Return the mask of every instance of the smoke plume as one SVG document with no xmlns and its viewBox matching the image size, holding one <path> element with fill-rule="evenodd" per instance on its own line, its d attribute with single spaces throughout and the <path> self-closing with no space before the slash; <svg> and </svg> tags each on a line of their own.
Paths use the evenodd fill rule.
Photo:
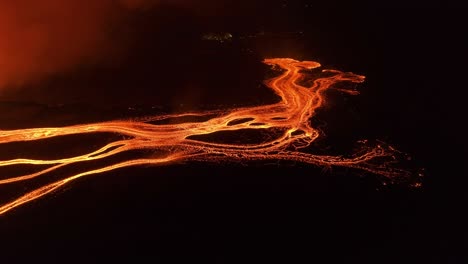
<svg viewBox="0 0 468 264">
<path fill-rule="evenodd" d="M 29 83 L 38 81 L 52 74 L 72 69 L 81 63 L 98 62 L 110 56 L 119 43 L 113 32 L 120 19 L 130 12 L 135 12 L 136 9 L 148 8 L 156 4 L 155 0 L 20 0 L 0 2 L 0 95 L 3 89 L 20 86 Z"/>
</svg>

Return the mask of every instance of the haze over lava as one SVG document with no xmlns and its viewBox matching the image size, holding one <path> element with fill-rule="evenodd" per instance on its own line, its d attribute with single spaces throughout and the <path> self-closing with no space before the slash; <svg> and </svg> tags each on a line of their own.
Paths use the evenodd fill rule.
<svg viewBox="0 0 468 264">
<path fill-rule="evenodd" d="M 62 72 L 72 70 L 81 64 L 112 62 L 125 48 L 124 40 L 119 37 L 117 32 L 123 25 L 125 16 L 134 12 L 138 15 L 138 11 L 154 7 L 162 3 L 179 4 L 187 1 L 143 0 L 36 0 L 19 0 L 17 1 L 0 1 L 0 94 L 5 89 L 36 82 L 51 75 Z"/>
</svg>

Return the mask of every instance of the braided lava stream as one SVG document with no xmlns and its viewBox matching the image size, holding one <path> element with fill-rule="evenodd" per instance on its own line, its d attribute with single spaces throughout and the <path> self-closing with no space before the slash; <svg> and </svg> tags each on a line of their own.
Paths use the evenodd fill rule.
<svg viewBox="0 0 468 264">
<path fill-rule="evenodd" d="M 60 136 L 95 133 L 114 133 L 123 137 L 89 153 L 67 158 L 49 160 L 20 158 L 8 160 L 0 160 L 0 167 L 13 166 L 31 166 L 40 168 L 33 173 L 8 177 L 1 175 L 0 186 L 46 178 L 52 173 L 65 167 L 82 162 L 102 160 L 124 152 L 139 150 L 148 150 L 155 154 L 137 158 L 130 158 L 70 175 L 52 178 L 49 182 L 37 185 L 9 200 L 0 204 L 0 215 L 52 192 L 72 181 L 82 177 L 106 172 L 129 166 L 165 164 L 183 161 L 202 161 L 207 162 L 265 160 L 287 160 L 323 166 L 338 166 L 354 168 L 392 179 L 409 177 L 411 173 L 404 170 L 393 168 L 392 164 L 396 151 L 392 147 L 383 145 L 365 146 L 354 154 L 346 156 L 315 155 L 305 152 L 304 148 L 309 147 L 320 135 L 318 129 L 312 127 L 310 119 L 318 108 L 324 104 L 324 92 L 330 89 L 337 89 L 332 86 L 341 81 L 360 83 L 364 81 L 364 76 L 332 70 L 322 70 L 323 76 L 311 81 L 307 87 L 302 84 L 305 77 L 304 71 L 320 68 L 320 64 L 312 61 L 299 61 L 287 58 L 264 59 L 264 63 L 283 70 L 279 76 L 267 81 L 266 85 L 274 91 L 282 100 L 274 104 L 214 111 L 205 111 L 156 116 L 142 120 L 116 121 L 48 128 L 33 128 L 13 130 L 0 130 L 0 145 L 15 142 L 37 141 Z M 228 131 L 235 133 L 245 129 L 264 131 L 277 131 L 259 143 L 231 143 L 209 142 L 193 139 L 197 136 L 209 135 L 215 132 Z M 152 124 L 153 121 L 191 117 L 210 117 L 206 121 L 196 122 L 190 121 L 165 124 Z M 341 90 L 356 95 L 354 90 Z"/>
</svg>

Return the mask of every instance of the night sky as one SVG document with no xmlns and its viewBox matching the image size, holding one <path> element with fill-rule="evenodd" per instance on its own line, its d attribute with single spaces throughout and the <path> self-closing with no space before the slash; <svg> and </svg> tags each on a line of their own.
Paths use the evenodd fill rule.
<svg viewBox="0 0 468 264">
<path fill-rule="evenodd" d="M 404 185 L 382 186 L 377 178 L 337 169 L 329 171 L 302 164 L 222 164 L 188 163 L 157 167 L 128 168 L 80 180 L 53 194 L 0 217 L 0 262 L 11 263 L 30 261 L 73 262 L 137 262 L 141 258 L 160 263 L 181 263 L 200 261 L 211 263 L 267 263 L 273 261 L 284 263 L 390 263 L 411 261 L 415 263 L 465 263 L 467 252 L 465 206 L 468 200 L 464 190 L 466 181 L 466 144 L 464 124 L 464 66 L 466 59 L 465 21 L 466 11 L 447 8 L 449 4 L 433 3 L 381 7 L 370 3 L 339 4 L 314 1 L 190 1 L 88 1 L 88 6 L 76 1 L 44 1 L 44 6 L 27 0 L 12 4 L 0 3 L 0 34 L 7 36 L 0 41 L 0 130 L 107 120 L 136 115 L 264 104 L 276 99 L 261 83 L 273 72 L 260 62 L 265 58 L 284 57 L 319 61 L 324 67 L 366 75 L 366 82 L 357 87 L 361 94 L 347 99 L 333 97 L 320 119 L 328 122 L 329 143 L 367 138 L 383 140 L 411 156 L 410 167 L 424 169 L 426 175 L 422 188 L 414 189 Z M 223 37 L 227 32 L 233 37 L 222 41 L 207 39 L 207 36 Z"/>
</svg>

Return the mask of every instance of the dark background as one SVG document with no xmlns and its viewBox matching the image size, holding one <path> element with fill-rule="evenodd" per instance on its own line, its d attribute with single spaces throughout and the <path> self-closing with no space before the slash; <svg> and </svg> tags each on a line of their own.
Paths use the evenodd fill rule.
<svg viewBox="0 0 468 264">
<path fill-rule="evenodd" d="M 54 194 L 22 207 L 0 218 L 0 238 L 2 257 L 6 263 L 23 262 L 27 259 L 63 262 L 75 261 L 138 262 L 143 257 L 162 263 L 178 263 L 193 261 L 220 263 L 259 262 L 303 263 L 308 262 L 388 263 L 411 261 L 415 263 L 461 263 L 466 260 L 465 173 L 466 143 L 464 137 L 464 65 L 466 61 L 465 11 L 436 4 L 380 7 L 368 3 L 338 4 L 323 4 L 306 1 L 255 1 L 255 3 L 207 3 L 188 9 L 167 6 L 128 18 L 128 28 L 121 29 L 127 36 L 133 51 L 116 66 L 85 65 L 78 70 L 56 76 L 30 89 L 18 90 L 3 97 L 10 108 L 33 109 L 20 115 L 16 124 L 3 112 L 3 126 L 27 126 L 30 116 L 64 121 L 56 109 L 66 109 L 69 123 L 78 120 L 81 113 L 91 120 L 105 119 L 130 106 L 142 109 L 156 105 L 170 111 L 249 105 L 268 102 L 275 99 L 261 83 L 271 72 L 259 62 L 266 57 L 289 57 L 318 61 L 326 67 L 366 75 L 366 83 L 358 87 L 362 95 L 341 101 L 333 97 L 328 108 L 339 107 L 337 114 L 323 114 L 329 123 L 328 132 L 331 137 L 382 139 L 414 157 L 411 166 L 426 170 L 422 188 L 414 189 L 404 185 L 384 187 L 373 176 L 361 177 L 352 173 L 337 173 L 302 164 L 271 165 L 251 164 L 244 165 L 184 164 L 153 168 L 131 168 L 81 180 Z M 212 32 L 229 32 L 234 36 L 230 42 L 203 41 L 203 35 Z"/>
</svg>

